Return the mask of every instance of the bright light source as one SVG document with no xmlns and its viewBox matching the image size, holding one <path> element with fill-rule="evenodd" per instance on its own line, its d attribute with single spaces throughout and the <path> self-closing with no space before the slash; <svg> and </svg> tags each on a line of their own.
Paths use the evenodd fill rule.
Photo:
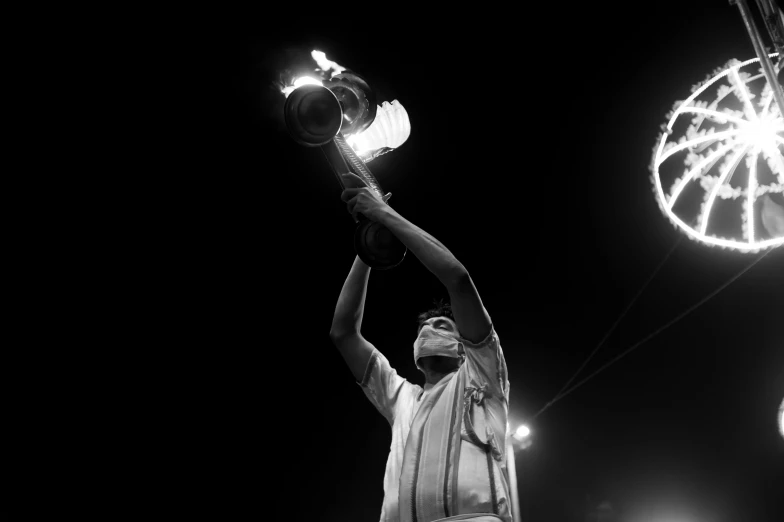
<svg viewBox="0 0 784 522">
<path fill-rule="evenodd" d="M 292 84 L 293 85 L 286 86 L 281 89 L 281 92 L 287 97 L 295 89 L 301 86 L 310 84 L 317 85 L 323 85 L 323 82 L 317 79 L 306 76 L 296 78 Z"/>
<path fill-rule="evenodd" d="M 765 225 L 766 214 L 761 207 L 769 198 L 768 194 L 784 194 L 784 136 L 784 116 L 774 100 L 773 91 L 766 78 L 758 69 L 759 58 L 742 62 L 733 59 L 710 79 L 694 89 L 688 99 L 677 103 L 661 136 L 651 166 L 657 202 L 668 219 L 691 238 L 706 244 L 750 252 L 784 245 L 784 235 L 776 228 Z"/>
<path fill-rule="evenodd" d="M 784 438 L 784 400 L 783 400 L 780 407 L 779 412 L 779 426 L 781 434 Z"/>
<path fill-rule="evenodd" d="M 365 131 L 349 136 L 346 141 L 358 154 L 365 155 L 383 148 L 394 149 L 403 144 L 410 136 L 411 126 L 406 109 L 397 99 L 390 103 L 385 101 L 377 107 L 377 114 L 371 125 Z"/>
<path fill-rule="evenodd" d="M 784 130 L 784 126 L 782 126 L 780 117 L 778 120 L 769 117 L 750 122 L 742 127 L 739 137 L 758 149 L 769 151 L 769 154 L 774 154 L 776 149 L 777 133 Z"/>
<path fill-rule="evenodd" d="M 317 79 L 305 76 L 298 78 L 294 81 L 294 88 L 299 87 L 303 85 L 311 84 L 318 85 L 322 85 L 323 83 Z"/>
<path fill-rule="evenodd" d="M 527 426 L 523 425 L 520 425 L 515 432 L 515 436 L 520 439 L 524 438 L 530 435 L 530 430 Z"/>
</svg>

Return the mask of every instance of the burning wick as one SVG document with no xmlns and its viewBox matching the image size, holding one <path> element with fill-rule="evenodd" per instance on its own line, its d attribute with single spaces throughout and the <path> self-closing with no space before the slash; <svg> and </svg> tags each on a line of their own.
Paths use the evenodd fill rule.
<svg viewBox="0 0 784 522">
<path fill-rule="evenodd" d="M 407 112 L 399 101 L 394 100 L 390 103 L 384 102 L 378 106 L 376 116 L 372 124 L 362 132 L 345 136 L 347 144 L 360 156 L 363 161 L 368 162 L 381 155 L 402 145 L 409 138 L 411 127 Z M 312 50 L 311 56 L 316 66 L 304 71 L 306 75 L 297 77 L 292 81 L 288 80 L 278 83 L 277 87 L 286 99 L 297 88 L 307 84 L 322 85 L 327 81 L 344 72 L 346 68 L 327 58 L 325 53 L 317 50 Z M 345 121 L 351 123 L 351 117 L 347 114 L 342 114 Z"/>
<path fill-rule="evenodd" d="M 319 85 L 323 85 L 323 82 L 317 79 L 311 77 L 303 76 L 296 79 L 291 86 L 282 87 L 281 91 L 287 98 L 291 92 L 295 89 L 301 86 L 309 84 Z"/>
<path fill-rule="evenodd" d="M 313 50 L 311 56 L 319 68 L 313 72 L 320 75 L 324 78 L 331 78 L 340 73 L 347 70 L 335 62 L 328 59 L 325 53 L 317 50 Z M 322 80 L 307 76 L 303 76 L 295 79 L 291 85 L 286 85 L 281 88 L 281 92 L 286 98 L 295 89 L 303 85 L 310 84 L 323 85 Z"/>
</svg>

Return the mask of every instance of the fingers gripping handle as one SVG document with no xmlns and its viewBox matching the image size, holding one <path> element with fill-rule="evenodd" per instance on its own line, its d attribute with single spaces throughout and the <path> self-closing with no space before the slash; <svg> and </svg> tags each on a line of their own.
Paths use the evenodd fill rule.
<svg viewBox="0 0 784 522">
<path fill-rule="evenodd" d="M 361 159 L 356 154 L 346 142 L 342 135 L 338 134 L 334 139 L 321 146 L 321 148 L 327 159 L 343 191 L 347 188 L 343 178 L 343 174 L 354 174 L 357 176 L 386 203 L 388 202 L 391 197 L 392 193 L 383 194 L 379 183 Z M 357 221 L 361 221 L 367 218 L 361 214 L 357 214 Z"/>
<path fill-rule="evenodd" d="M 385 227 L 379 223 L 369 221 L 363 214 L 358 214 L 354 240 L 355 251 L 362 261 L 372 268 L 383 270 L 395 267 L 402 262 L 407 250 L 404 244 L 398 239 Z M 343 191 L 347 188 L 343 178 L 343 174 L 355 174 L 385 202 L 390 199 L 391 193 L 384 194 L 378 182 L 364 163 L 354 152 L 346 142 L 342 135 L 338 134 L 335 138 L 321 147 Z"/>
</svg>

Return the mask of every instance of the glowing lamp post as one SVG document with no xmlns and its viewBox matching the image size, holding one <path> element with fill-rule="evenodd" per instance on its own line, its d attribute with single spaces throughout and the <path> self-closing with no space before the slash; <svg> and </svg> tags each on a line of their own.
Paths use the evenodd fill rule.
<svg viewBox="0 0 784 522">
<path fill-rule="evenodd" d="M 521 425 L 515 431 L 507 433 L 506 441 L 507 467 L 511 498 L 513 522 L 521 522 L 520 504 L 519 499 L 514 448 L 521 449 L 529 448 L 532 442 L 530 429 L 525 425 Z"/>
<path fill-rule="evenodd" d="M 514 432 L 514 437 L 519 440 L 522 440 L 526 438 L 530 435 L 530 430 L 526 425 L 522 425 Z"/>
<path fill-rule="evenodd" d="M 779 411 L 779 429 L 782 436 L 783 438 L 784 436 L 784 400 L 783 400 L 780 406 Z"/>
<path fill-rule="evenodd" d="M 347 188 L 341 176 L 345 173 L 354 173 L 381 199 L 386 202 L 390 195 L 384 195 L 378 182 L 366 165 L 347 142 L 346 136 L 359 134 L 372 125 L 378 111 L 375 97 L 364 79 L 354 73 L 344 72 L 333 76 L 323 84 L 315 80 L 303 82 L 290 91 L 284 106 L 285 123 L 292 138 L 298 143 L 307 147 L 320 147 L 343 189 Z M 361 260 L 372 268 L 387 269 L 397 266 L 403 259 L 407 251 L 406 247 L 385 227 L 360 215 L 354 238 L 354 248 Z"/>
</svg>

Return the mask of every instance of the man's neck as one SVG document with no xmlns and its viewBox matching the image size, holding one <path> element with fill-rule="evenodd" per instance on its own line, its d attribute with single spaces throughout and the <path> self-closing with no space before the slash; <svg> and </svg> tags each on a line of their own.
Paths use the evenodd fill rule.
<svg viewBox="0 0 784 522">
<path fill-rule="evenodd" d="M 426 382 L 425 389 L 428 389 L 435 385 L 439 382 L 446 376 L 457 371 L 457 367 L 453 370 L 445 373 L 431 372 L 426 372 Z"/>
</svg>

